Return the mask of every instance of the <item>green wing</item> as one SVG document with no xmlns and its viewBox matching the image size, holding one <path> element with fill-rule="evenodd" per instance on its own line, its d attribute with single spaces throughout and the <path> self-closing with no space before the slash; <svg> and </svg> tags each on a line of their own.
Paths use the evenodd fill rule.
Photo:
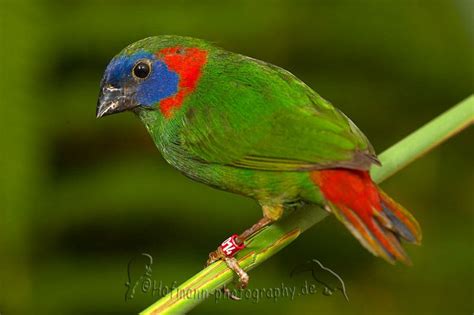
<svg viewBox="0 0 474 315">
<path fill-rule="evenodd" d="M 189 101 L 192 105 L 183 116 L 184 128 L 180 128 L 179 146 L 192 158 L 211 163 L 260 170 L 295 171 L 336 167 L 359 169 L 368 169 L 372 163 L 379 163 L 371 145 L 359 129 L 342 113 L 287 71 L 265 63 L 238 55 L 237 59 L 223 65 L 215 62 L 212 67 L 208 67 L 196 93 L 203 93 Z"/>
</svg>

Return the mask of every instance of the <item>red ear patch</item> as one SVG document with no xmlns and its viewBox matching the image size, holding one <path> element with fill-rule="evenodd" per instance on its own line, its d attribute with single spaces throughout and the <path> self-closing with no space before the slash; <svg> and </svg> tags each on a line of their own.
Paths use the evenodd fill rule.
<svg viewBox="0 0 474 315">
<path fill-rule="evenodd" d="M 178 92 L 174 95 L 165 99 L 161 100 L 159 105 L 161 111 L 166 118 L 171 117 L 173 109 L 180 107 L 187 95 L 193 92 L 201 75 L 202 69 L 207 60 L 207 51 L 196 48 L 186 48 L 177 46 L 163 49 L 157 52 L 156 56 L 165 62 L 169 69 L 175 72 L 179 75 Z"/>
</svg>

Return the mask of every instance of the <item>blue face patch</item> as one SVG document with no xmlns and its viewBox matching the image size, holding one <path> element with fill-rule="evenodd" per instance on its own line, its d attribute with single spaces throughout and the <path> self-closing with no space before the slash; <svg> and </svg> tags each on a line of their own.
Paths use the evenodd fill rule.
<svg viewBox="0 0 474 315">
<path fill-rule="evenodd" d="M 122 87 L 135 88 L 135 92 L 133 96 L 138 104 L 145 106 L 154 106 L 162 100 L 177 93 L 178 89 L 179 78 L 178 74 L 168 69 L 167 65 L 162 61 L 157 59 L 153 54 L 141 51 L 131 55 L 124 55 L 116 57 L 110 62 L 106 69 L 104 76 L 104 83 L 112 85 L 116 87 Z M 151 71 L 148 77 L 142 80 L 138 80 L 132 76 L 133 68 L 137 62 L 142 59 L 147 59 L 151 61 Z"/>
</svg>

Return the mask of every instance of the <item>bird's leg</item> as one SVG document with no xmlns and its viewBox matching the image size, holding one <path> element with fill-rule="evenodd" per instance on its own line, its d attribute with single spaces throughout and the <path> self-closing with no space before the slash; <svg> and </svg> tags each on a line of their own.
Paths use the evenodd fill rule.
<svg viewBox="0 0 474 315">
<path fill-rule="evenodd" d="M 258 222 L 247 229 L 237 237 L 235 241 L 239 245 L 243 244 L 246 239 L 255 234 L 273 222 L 271 218 L 264 216 Z"/>
<path fill-rule="evenodd" d="M 244 247 L 244 241 L 281 217 L 283 213 L 283 206 L 279 205 L 277 206 L 262 206 L 263 210 L 264 216 L 256 223 L 239 235 L 233 235 L 221 244 L 216 251 L 210 253 L 207 262 L 207 266 L 218 260 L 223 260 L 231 270 L 233 270 L 239 277 L 240 288 L 244 288 L 248 285 L 249 277 L 247 273 L 242 269 L 238 263 L 237 259 L 232 256 Z M 228 289 L 224 288 L 223 291 L 233 299 L 238 299 L 230 294 Z"/>
<path fill-rule="evenodd" d="M 218 260 L 224 260 L 224 258 L 229 258 L 228 256 L 235 253 L 228 252 L 224 252 L 225 244 L 228 244 L 231 238 L 233 238 L 232 241 L 238 246 L 242 246 L 245 240 L 262 229 L 266 226 L 273 222 L 270 218 L 264 216 L 264 217 L 260 219 L 257 223 L 253 225 L 238 236 L 236 235 L 230 238 L 223 242 L 221 246 L 219 246 L 217 250 L 210 253 L 209 258 L 207 262 L 207 266 Z"/>
</svg>

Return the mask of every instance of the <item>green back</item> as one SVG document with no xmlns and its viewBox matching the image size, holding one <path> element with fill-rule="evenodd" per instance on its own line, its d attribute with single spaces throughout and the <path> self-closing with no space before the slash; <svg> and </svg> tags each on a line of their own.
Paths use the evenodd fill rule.
<svg viewBox="0 0 474 315">
<path fill-rule="evenodd" d="M 338 167 L 361 169 L 368 169 L 372 163 L 377 162 L 373 148 L 359 129 L 342 113 L 292 74 L 276 66 L 237 54 L 228 52 L 198 40 L 178 37 L 162 41 L 157 37 L 150 50 L 156 50 L 164 45 L 180 45 L 186 47 L 200 47 L 208 50 L 208 60 L 196 89 L 185 101 L 182 107 L 176 110 L 171 118 L 159 117 L 156 124 L 160 126 L 158 130 L 152 126 L 153 131 L 166 158 L 183 161 L 190 159 L 218 165 L 230 165 L 241 168 L 260 170 L 293 171 Z"/>
</svg>

